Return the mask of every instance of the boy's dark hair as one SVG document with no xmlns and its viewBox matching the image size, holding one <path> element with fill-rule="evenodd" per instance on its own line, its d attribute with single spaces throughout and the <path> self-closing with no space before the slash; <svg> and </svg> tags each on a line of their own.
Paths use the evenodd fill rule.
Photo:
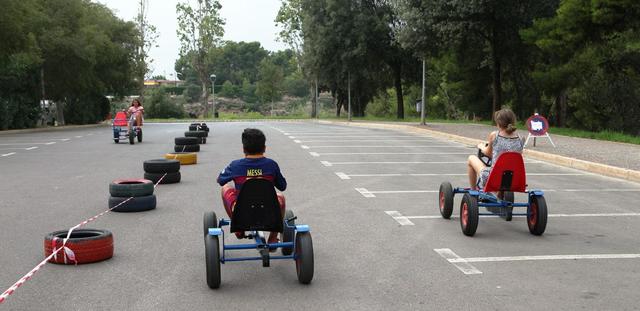
<svg viewBox="0 0 640 311">
<path fill-rule="evenodd" d="M 264 134 L 261 130 L 252 128 L 248 128 L 243 131 L 242 136 L 242 141 L 244 152 L 248 155 L 252 155 L 264 153 L 265 147 L 266 138 Z"/>
</svg>

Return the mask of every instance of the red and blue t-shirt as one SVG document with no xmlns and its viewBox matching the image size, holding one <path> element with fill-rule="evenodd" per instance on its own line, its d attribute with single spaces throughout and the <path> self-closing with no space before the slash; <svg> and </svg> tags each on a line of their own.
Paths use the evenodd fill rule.
<svg viewBox="0 0 640 311">
<path fill-rule="evenodd" d="M 217 181 L 221 186 L 231 181 L 234 181 L 235 189 L 239 190 L 246 180 L 250 178 L 263 178 L 272 181 L 277 189 L 281 191 L 285 190 L 287 185 L 286 180 L 281 173 L 278 165 L 274 160 L 264 157 L 259 158 L 245 158 L 233 161 L 222 171 L 218 177 Z"/>
</svg>

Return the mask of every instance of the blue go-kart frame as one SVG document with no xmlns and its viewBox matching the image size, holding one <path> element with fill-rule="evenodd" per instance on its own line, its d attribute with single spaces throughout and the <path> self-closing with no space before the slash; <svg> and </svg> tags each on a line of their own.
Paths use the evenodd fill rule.
<svg viewBox="0 0 640 311">
<path fill-rule="evenodd" d="M 513 216 L 526 216 L 530 233 L 534 235 L 542 235 L 546 228 L 548 213 L 543 190 L 526 190 L 526 176 L 523 158 L 521 154 L 516 152 L 504 152 L 492 168 L 484 189 L 478 190 L 473 190 L 469 188 L 453 188 L 450 182 L 444 182 L 440 185 L 439 196 L 439 209 L 443 218 L 449 219 L 453 212 L 453 199 L 456 194 L 464 194 L 460 206 L 460 224 L 463 233 L 468 236 L 473 236 L 476 232 L 480 216 L 499 216 L 510 222 Z M 528 198 L 527 203 L 517 203 L 514 199 L 514 192 L 526 193 Z M 527 208 L 526 213 L 514 213 L 512 208 Z M 486 208 L 488 212 L 479 212 L 480 207 Z M 493 192 L 502 193 L 500 197 L 496 196 Z M 483 156 L 480 152 L 478 156 Z"/>
<path fill-rule="evenodd" d="M 143 135 L 141 126 L 135 126 L 135 118 L 132 116 L 131 118 L 127 118 L 126 113 L 122 111 L 116 113 L 112 123 L 113 137 L 114 142 L 118 144 L 121 139 L 128 139 L 130 144 L 135 144 L 136 138 L 139 143 L 142 142 Z M 131 130 L 128 129 L 131 128 Z"/>
<path fill-rule="evenodd" d="M 262 267 L 270 267 L 270 260 L 295 260 L 298 281 L 303 284 L 308 284 L 312 281 L 314 272 L 314 260 L 312 239 L 309 225 L 295 224 L 296 217 L 291 210 L 287 210 L 283 219 L 272 182 L 262 179 L 250 179 L 245 182 L 238 195 L 238 199 L 233 212 L 233 219 L 237 219 L 238 224 L 226 219 L 217 220 L 216 214 L 212 211 L 204 214 L 206 277 L 208 286 L 213 289 L 219 288 L 221 283 L 221 265 L 229 262 L 252 261 L 262 261 Z M 230 227 L 229 231 L 233 233 L 237 232 L 242 234 L 244 238 L 252 239 L 254 243 L 229 244 L 225 242 L 225 231 L 223 227 Z M 281 232 L 283 241 L 275 243 L 268 243 L 263 233 L 268 231 Z M 227 252 L 256 249 L 259 255 L 244 257 L 229 256 Z M 270 255 L 277 250 L 281 251 L 282 255 Z"/>
</svg>

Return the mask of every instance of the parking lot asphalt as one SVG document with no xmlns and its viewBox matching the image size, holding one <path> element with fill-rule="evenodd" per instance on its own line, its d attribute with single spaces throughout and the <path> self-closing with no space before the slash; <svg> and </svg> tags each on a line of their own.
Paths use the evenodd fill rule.
<svg viewBox="0 0 640 311">
<path fill-rule="evenodd" d="M 156 190 L 159 206 L 153 211 L 131 214 L 109 213 L 86 227 L 112 230 L 116 249 L 113 259 L 94 264 L 64 266 L 48 264 L 0 306 L 7 310 L 245 310 L 249 309 L 312 310 L 576 310 L 637 310 L 637 289 L 640 284 L 640 184 L 633 183 L 526 159 L 529 189 L 544 189 L 550 216 L 544 236 L 531 236 L 524 218 L 515 218 L 511 223 L 495 217 L 481 218 L 475 237 L 463 236 L 458 218 L 442 219 L 438 211 L 438 186 L 448 179 L 455 186 L 466 186 L 466 157 L 476 149 L 449 141 L 397 131 L 347 127 L 304 122 L 209 123 L 210 136 L 198 156 L 198 165 L 181 167 L 182 183 L 159 186 Z M 146 124 L 143 144 L 113 144 L 109 128 L 100 128 L 4 135 L 0 137 L 0 245 L 0 290 L 6 289 L 43 259 L 43 238 L 47 233 L 68 228 L 107 209 L 108 183 L 118 178 L 141 178 L 143 160 L 159 158 L 173 150 L 173 137 L 182 136 L 188 124 Z M 220 216 L 224 215 L 215 178 L 230 161 L 242 157 L 241 132 L 246 127 L 261 128 L 267 136 L 267 156 L 276 160 L 288 182 L 287 205 L 298 217 L 298 222 L 311 226 L 315 255 L 315 276 L 310 286 L 297 283 L 294 262 L 274 261 L 269 269 L 257 262 L 223 264 L 221 289 L 209 290 L 205 280 L 204 244 L 201 236 L 203 212 L 213 210 Z M 454 217 L 458 212 L 461 197 L 455 196 Z M 524 195 L 516 195 L 516 200 L 525 200 Z"/>
</svg>

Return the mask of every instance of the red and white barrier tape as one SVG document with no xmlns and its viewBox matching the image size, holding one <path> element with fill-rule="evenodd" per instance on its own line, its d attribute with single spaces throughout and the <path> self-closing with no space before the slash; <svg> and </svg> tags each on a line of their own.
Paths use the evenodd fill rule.
<svg viewBox="0 0 640 311">
<path fill-rule="evenodd" d="M 72 231 L 94 221 L 100 217 L 131 200 L 134 197 L 130 197 L 113 207 L 97 215 L 85 220 L 77 225 L 69 229 L 66 237 L 62 240 L 62 244 L 60 248 L 56 248 L 56 242 L 58 238 L 54 236 L 52 247 L 52 253 L 21 278 L 9 288 L 0 295 L 0 304 L 1 304 L 22 285 L 27 281 L 51 259 L 57 257 L 58 252 L 64 250 L 63 254 L 65 263 L 67 263 L 67 257 L 77 265 L 76 257 L 72 250 L 65 246 L 71 235 Z M 156 183 L 154 186 L 154 190 L 167 174 L 166 172 Z"/>
</svg>

